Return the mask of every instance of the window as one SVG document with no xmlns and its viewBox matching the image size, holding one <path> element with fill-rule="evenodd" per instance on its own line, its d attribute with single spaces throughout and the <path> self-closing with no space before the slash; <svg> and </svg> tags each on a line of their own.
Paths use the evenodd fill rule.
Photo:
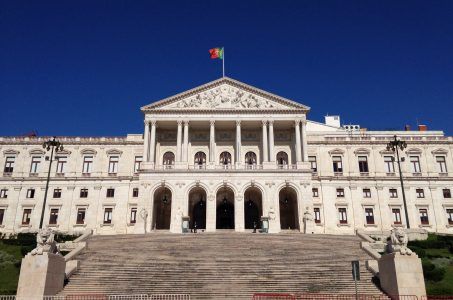
<svg viewBox="0 0 453 300">
<path fill-rule="evenodd" d="M 363 188 L 363 197 L 366 198 L 371 198 L 371 190 L 369 188 L 365 188 L 364 190 Z"/>
<path fill-rule="evenodd" d="M 388 173 L 395 173 L 394 162 L 394 157 L 392 156 L 384 156 L 385 172 Z"/>
<path fill-rule="evenodd" d="M 23 210 L 22 225 L 29 225 L 30 223 L 32 209 L 25 209 Z"/>
<path fill-rule="evenodd" d="M 451 198 L 451 193 L 450 189 L 443 189 L 443 197 L 446 198 Z"/>
<path fill-rule="evenodd" d="M 5 209 L 0 209 L 0 225 L 3 225 L 4 216 L 5 212 Z"/>
<path fill-rule="evenodd" d="M 419 211 L 420 221 L 422 225 L 429 225 L 429 222 L 428 213 L 427 209 L 419 209 Z"/>
<path fill-rule="evenodd" d="M 288 165 L 288 156 L 286 152 L 282 151 L 281 151 L 277 153 L 276 158 L 277 165 L 281 168 L 283 168 Z"/>
<path fill-rule="evenodd" d="M 119 157 L 117 156 L 110 156 L 109 158 L 108 173 L 111 174 L 116 174 L 118 171 L 118 165 Z"/>
<path fill-rule="evenodd" d="M 250 168 L 250 167 L 255 166 L 256 166 L 257 162 L 257 157 L 255 153 L 253 152 L 247 152 L 245 156 L 245 165 Z M 278 164 L 278 161 L 277 162 Z"/>
<path fill-rule="evenodd" d="M 106 193 L 106 197 L 110 198 L 114 197 L 115 190 L 112 188 L 108 188 Z"/>
<path fill-rule="evenodd" d="M 80 190 L 80 198 L 87 198 L 88 196 L 88 190 L 87 188 L 83 188 L 81 189 Z"/>
<path fill-rule="evenodd" d="M 30 173 L 35 174 L 39 172 L 39 166 L 41 162 L 41 157 L 39 156 L 33 156 L 32 158 L 30 170 Z"/>
<path fill-rule="evenodd" d="M 133 197 L 135 198 L 139 196 L 139 189 L 137 188 L 133 188 L 132 198 Z"/>
<path fill-rule="evenodd" d="M 447 173 L 446 160 L 445 156 L 436 156 L 436 161 L 438 165 L 439 171 L 439 173 Z"/>
<path fill-rule="evenodd" d="M 333 163 L 333 171 L 336 173 L 342 173 L 343 171 L 342 164 L 342 160 L 341 156 L 334 156 L 332 157 Z"/>
<path fill-rule="evenodd" d="M 423 189 L 416 189 L 416 194 L 417 198 L 425 198 L 424 191 Z"/>
<path fill-rule="evenodd" d="M 82 173 L 86 174 L 90 174 L 92 171 L 93 160 L 93 156 L 84 156 L 83 159 L 83 166 Z"/>
<path fill-rule="evenodd" d="M 224 166 L 227 166 L 231 165 L 232 161 L 231 155 L 230 153 L 225 151 L 220 154 L 220 164 Z"/>
<path fill-rule="evenodd" d="M 54 189 L 53 194 L 53 198 L 61 198 L 61 189 L 57 188 L 59 189 Z"/>
<path fill-rule="evenodd" d="M 9 157 L 6 157 L 4 169 L 4 173 L 12 173 L 14 169 L 15 159 L 15 157 L 11 156 L 7 156 Z"/>
<path fill-rule="evenodd" d="M 369 171 L 367 159 L 367 156 L 358 156 L 359 170 L 360 173 L 368 173 Z"/>
<path fill-rule="evenodd" d="M 136 173 L 140 170 L 141 166 L 141 165 L 143 158 L 142 156 L 135 156 L 134 167 L 134 173 Z"/>
<path fill-rule="evenodd" d="M 308 160 L 310 163 L 310 165 L 312 172 L 317 172 L 317 163 L 316 156 L 310 156 L 309 155 Z"/>
<path fill-rule="evenodd" d="M 402 224 L 401 219 L 401 213 L 399 208 L 394 208 L 393 210 L 392 208 L 393 222 L 396 225 Z"/>
<path fill-rule="evenodd" d="M 420 173 L 421 171 L 419 156 L 410 156 L 410 163 L 412 168 L 412 172 L 415 173 Z"/>
<path fill-rule="evenodd" d="M 103 223 L 106 224 L 111 224 L 112 222 L 112 215 L 113 209 L 111 208 L 105 208 L 104 212 L 104 216 Z"/>
<path fill-rule="evenodd" d="M 131 208 L 130 220 L 130 224 L 134 224 L 136 223 L 137 209 L 138 208 L 135 207 Z"/>
<path fill-rule="evenodd" d="M 49 225 L 56 225 L 58 220 L 58 217 L 59 209 L 52 208 L 50 212 Z"/>
<path fill-rule="evenodd" d="M 374 215 L 373 208 L 365 208 L 365 212 L 366 222 L 367 225 L 371 225 L 375 224 L 374 217 Z"/>
<path fill-rule="evenodd" d="M 453 209 L 446 209 L 447 216 L 448 222 L 449 225 L 453 225 Z M 0 216 L 1 218 L 1 214 Z"/>
<path fill-rule="evenodd" d="M 173 166 L 175 162 L 175 156 L 173 152 L 165 152 L 163 156 L 163 164 L 166 169 L 171 169 Z"/>
<path fill-rule="evenodd" d="M 318 188 L 312 188 L 312 196 L 314 197 L 318 197 L 319 195 Z"/>
<path fill-rule="evenodd" d="M 347 212 L 346 208 L 338 208 L 339 218 L 340 225 L 341 224 L 345 224 L 349 223 L 347 221 Z"/>
<path fill-rule="evenodd" d="M 345 196 L 344 191 L 344 189 L 342 188 L 337 188 L 336 191 L 336 196 L 339 197 L 343 197 Z"/>
<path fill-rule="evenodd" d="M 27 189 L 26 198 L 30 198 L 28 199 L 34 198 L 35 194 L 35 189 L 31 188 L 29 189 Z"/>
<path fill-rule="evenodd" d="M 0 198 L 7 198 L 8 194 L 7 196 L 8 190 L 6 189 L 1 189 L 0 192 Z"/>
<path fill-rule="evenodd" d="M 322 223 L 321 222 L 320 208 L 314 208 L 314 220 L 316 224 Z"/>
<path fill-rule="evenodd" d="M 390 198 L 397 198 L 398 196 L 398 194 L 397 189 L 393 188 L 390 188 L 389 190 Z"/>
<path fill-rule="evenodd" d="M 201 152 L 197 152 L 194 157 L 194 163 L 196 167 L 202 168 L 206 163 L 206 155 L 205 153 L 200 151 Z"/>
<path fill-rule="evenodd" d="M 64 174 L 65 172 L 65 168 L 67 161 L 67 157 L 65 156 L 57 156 L 56 158 L 57 162 L 56 173 L 59 174 Z"/>
<path fill-rule="evenodd" d="M 77 213 L 77 217 L 76 224 L 84 224 L 85 222 L 86 208 L 78 208 Z"/>
</svg>

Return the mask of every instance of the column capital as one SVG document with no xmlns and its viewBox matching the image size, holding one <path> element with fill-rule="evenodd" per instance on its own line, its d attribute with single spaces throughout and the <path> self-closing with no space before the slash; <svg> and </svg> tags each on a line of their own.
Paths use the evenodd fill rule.
<svg viewBox="0 0 453 300">
<path fill-rule="evenodd" d="M 211 119 L 210 122 L 210 126 L 214 126 L 215 124 L 215 120 Z"/>
<path fill-rule="evenodd" d="M 270 119 L 272 120 L 269 120 L 267 121 L 270 126 L 273 126 L 274 120 Z"/>
<path fill-rule="evenodd" d="M 268 121 L 266 120 L 262 120 L 262 124 L 263 126 L 267 126 Z"/>
<path fill-rule="evenodd" d="M 183 121 L 185 126 L 188 126 L 189 124 L 189 120 L 185 120 Z"/>
<path fill-rule="evenodd" d="M 157 126 L 157 120 L 151 120 L 150 123 L 152 126 Z"/>
<path fill-rule="evenodd" d="M 177 125 L 180 126 L 181 126 L 183 121 L 181 120 L 177 120 Z"/>
<path fill-rule="evenodd" d="M 240 126 L 241 124 L 241 120 L 236 120 L 236 126 Z"/>
<path fill-rule="evenodd" d="M 150 121 L 148 120 L 144 120 L 144 124 L 145 126 L 150 125 Z"/>
<path fill-rule="evenodd" d="M 293 122 L 295 122 L 295 126 L 299 126 L 302 121 L 303 120 L 297 119 Z"/>
<path fill-rule="evenodd" d="M 306 126 L 307 122 L 307 120 L 301 120 L 300 123 L 301 121 L 301 125 Z"/>
</svg>

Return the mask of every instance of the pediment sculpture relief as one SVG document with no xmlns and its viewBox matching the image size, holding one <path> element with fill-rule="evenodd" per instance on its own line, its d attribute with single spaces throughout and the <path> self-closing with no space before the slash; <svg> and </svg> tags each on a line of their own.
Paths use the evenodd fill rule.
<svg viewBox="0 0 453 300">
<path fill-rule="evenodd" d="M 168 106 L 170 108 L 198 108 L 221 109 L 229 109 L 233 108 L 238 109 L 245 109 L 249 108 L 253 109 L 276 108 L 280 108 L 281 106 L 269 100 L 264 98 L 229 85 L 222 85 L 222 86 L 203 92 L 191 97 L 182 100 L 172 105 Z"/>
</svg>

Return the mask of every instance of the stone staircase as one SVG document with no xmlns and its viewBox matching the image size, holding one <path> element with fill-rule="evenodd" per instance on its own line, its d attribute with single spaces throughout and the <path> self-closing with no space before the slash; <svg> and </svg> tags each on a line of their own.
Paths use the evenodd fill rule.
<svg viewBox="0 0 453 300">
<path fill-rule="evenodd" d="M 310 292 L 354 294 L 354 283 L 352 278 L 351 260 L 361 260 L 361 279 L 358 283 L 358 293 L 363 294 L 383 294 L 372 282 L 372 275 L 365 269 L 365 260 L 369 259 L 366 253 L 360 249 L 360 240 L 355 236 L 313 235 L 304 235 L 299 233 L 265 234 L 222 232 L 178 235 L 161 232 L 143 235 L 94 236 L 88 240 L 87 249 L 76 258 L 80 260 L 80 268 L 71 278 L 60 295 L 87 293 L 126 294 L 158 294 L 162 293 L 179 294 L 190 294 L 192 299 L 251 299 L 255 292 L 291 293 Z"/>
</svg>

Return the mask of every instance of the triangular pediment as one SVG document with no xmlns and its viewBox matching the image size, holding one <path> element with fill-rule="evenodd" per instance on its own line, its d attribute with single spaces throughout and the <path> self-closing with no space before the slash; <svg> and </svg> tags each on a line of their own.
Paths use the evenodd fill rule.
<svg viewBox="0 0 453 300">
<path fill-rule="evenodd" d="M 217 80 L 165 99 L 150 104 L 142 107 L 142 111 L 179 110 L 192 110 L 196 111 L 201 110 L 286 110 L 308 111 L 310 108 L 297 102 L 287 99 L 265 91 L 232 79 L 227 76 Z"/>
</svg>

